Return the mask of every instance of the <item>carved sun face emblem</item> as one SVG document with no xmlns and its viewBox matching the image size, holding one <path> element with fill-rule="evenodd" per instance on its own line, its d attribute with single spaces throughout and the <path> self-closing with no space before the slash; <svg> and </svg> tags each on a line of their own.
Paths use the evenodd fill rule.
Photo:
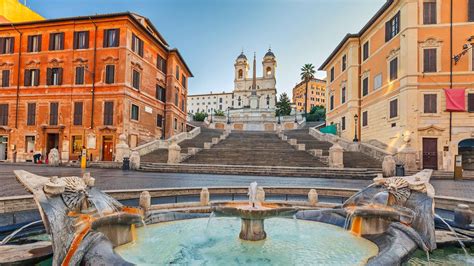
<svg viewBox="0 0 474 266">
<path fill-rule="evenodd" d="M 388 192 L 394 197 L 397 204 L 402 204 L 406 202 L 410 195 L 411 194 L 408 182 L 404 179 L 403 178 L 393 177 L 395 178 L 390 178 L 386 179 L 385 184 L 384 184 Z"/>
<path fill-rule="evenodd" d="M 90 204 L 88 198 L 87 186 L 82 178 L 76 177 L 66 177 L 62 179 L 65 183 L 65 189 L 61 196 L 64 202 L 69 209 L 70 210 L 81 210 L 87 208 Z"/>
</svg>

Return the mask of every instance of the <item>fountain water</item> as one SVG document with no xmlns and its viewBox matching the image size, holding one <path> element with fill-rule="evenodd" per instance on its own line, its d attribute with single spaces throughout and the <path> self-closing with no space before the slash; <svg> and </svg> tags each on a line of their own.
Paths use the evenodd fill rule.
<svg viewBox="0 0 474 266">
<path fill-rule="evenodd" d="M 7 244 L 9 241 L 19 233 L 25 229 L 33 225 L 35 225 L 39 223 L 42 223 L 42 220 L 38 220 L 27 224 L 16 230 L 9 235 L 4 238 L 0 243 L 0 246 L 3 245 Z"/>
<path fill-rule="evenodd" d="M 440 219 L 448 228 L 454 235 L 464 252 L 466 256 L 469 256 L 469 253 L 468 253 L 464 244 L 460 239 L 455 231 L 442 217 L 437 214 L 434 214 L 436 218 Z"/>
</svg>

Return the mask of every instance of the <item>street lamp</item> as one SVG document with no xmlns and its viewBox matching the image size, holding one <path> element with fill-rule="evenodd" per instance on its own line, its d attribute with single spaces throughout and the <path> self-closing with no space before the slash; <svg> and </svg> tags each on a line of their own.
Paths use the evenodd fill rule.
<svg viewBox="0 0 474 266">
<path fill-rule="evenodd" d="M 357 130 L 357 126 L 358 116 L 356 113 L 354 116 L 355 129 L 354 132 L 354 137 L 353 142 L 358 142 L 359 140 L 358 141 Z"/>
<path fill-rule="evenodd" d="M 281 117 L 280 119 L 281 115 L 279 110 L 278 112 L 278 123 L 280 126 L 281 122 Z"/>
<path fill-rule="evenodd" d="M 464 44 L 461 52 L 453 57 L 454 62 L 455 66 L 460 60 L 469 50 L 473 49 L 474 45 L 474 36 L 472 36 L 467 39 L 468 43 Z"/>
<path fill-rule="evenodd" d="M 227 124 L 228 124 L 232 123 L 230 121 L 230 107 L 228 107 L 227 110 Z"/>
</svg>

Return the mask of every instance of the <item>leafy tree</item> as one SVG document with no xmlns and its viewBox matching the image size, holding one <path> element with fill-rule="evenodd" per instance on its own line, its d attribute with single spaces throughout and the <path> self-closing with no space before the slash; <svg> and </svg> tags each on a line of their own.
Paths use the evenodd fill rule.
<svg viewBox="0 0 474 266">
<path fill-rule="evenodd" d="M 324 106 L 314 106 L 311 110 L 309 115 L 307 117 L 306 121 L 310 122 L 311 121 L 325 121 L 326 111 Z"/>
<path fill-rule="evenodd" d="M 300 72 L 301 80 L 305 82 L 305 98 L 304 107 L 305 117 L 307 117 L 307 108 L 308 88 L 308 84 L 310 80 L 314 78 L 314 74 L 316 73 L 314 66 L 311 64 L 305 64 L 301 69 L 301 74 Z"/>
<path fill-rule="evenodd" d="M 280 96 L 279 100 L 276 104 L 276 115 L 285 116 L 290 115 L 291 113 L 291 109 L 290 100 L 287 94 L 286 93 L 282 93 Z"/>
<path fill-rule="evenodd" d="M 193 119 L 195 121 L 201 121 L 201 122 L 205 120 L 205 118 L 209 115 L 203 111 L 199 112 L 196 112 L 196 114 L 194 114 Z"/>
<path fill-rule="evenodd" d="M 217 116 L 225 116 L 225 114 L 223 110 L 214 110 L 214 115 Z"/>
</svg>

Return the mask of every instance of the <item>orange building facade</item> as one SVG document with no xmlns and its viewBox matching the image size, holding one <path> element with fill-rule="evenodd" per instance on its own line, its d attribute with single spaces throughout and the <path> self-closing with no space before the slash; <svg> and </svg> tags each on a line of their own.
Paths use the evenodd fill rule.
<svg viewBox="0 0 474 266">
<path fill-rule="evenodd" d="M 319 69 L 327 71 L 327 123 L 339 125 L 341 136 L 349 140 L 355 139 L 377 145 L 393 152 L 410 149 L 415 151 L 417 168 L 453 170 L 455 155 L 463 154 L 463 168 L 469 169 L 474 149 L 474 87 L 474 55 L 472 50 L 474 30 L 474 1 L 462 0 L 389 0 L 363 28 L 360 32 L 346 36 Z M 443 89 L 460 88 L 465 89 L 464 99 L 465 111 L 449 113 L 446 109 L 446 97 Z M 451 58 L 464 50 L 466 51 L 456 64 Z"/>
<path fill-rule="evenodd" d="M 308 97 L 306 109 L 308 114 L 314 106 L 326 106 L 326 99 L 325 95 L 326 89 L 326 81 L 314 78 L 308 82 L 308 93 L 307 97 Z M 292 101 L 296 104 L 297 112 L 304 112 L 305 99 L 306 87 L 306 82 L 302 81 L 295 86 L 292 91 Z"/>
<path fill-rule="evenodd" d="M 41 153 L 45 158 L 51 148 L 58 147 L 62 161 L 77 160 L 83 146 L 88 149 L 88 157 L 93 160 L 110 161 L 114 159 L 115 149 L 119 134 L 126 134 L 130 148 L 163 137 L 169 137 L 186 130 L 186 112 L 187 80 L 193 75 L 177 50 L 169 48 L 166 42 L 148 19 L 133 13 L 112 14 L 78 17 L 0 25 L 0 161 L 29 161 L 37 153 Z"/>
</svg>

